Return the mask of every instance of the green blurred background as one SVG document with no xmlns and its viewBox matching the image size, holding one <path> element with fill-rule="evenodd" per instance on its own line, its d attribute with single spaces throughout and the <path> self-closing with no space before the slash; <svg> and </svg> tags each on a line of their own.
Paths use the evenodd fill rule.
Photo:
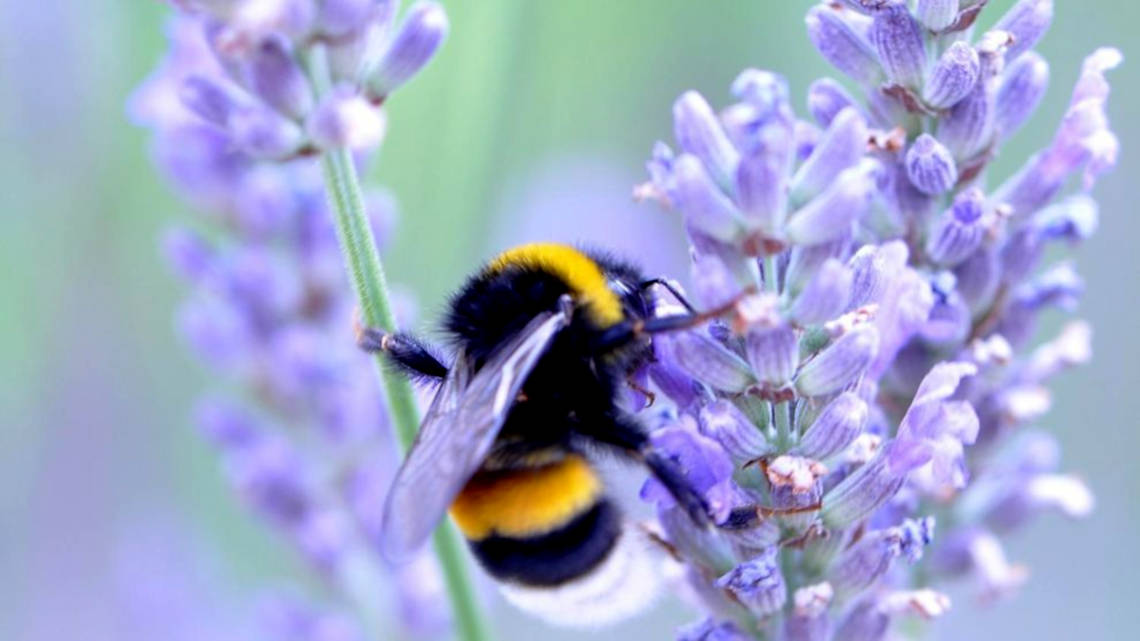
<svg viewBox="0 0 1140 641">
<path fill-rule="evenodd" d="M 282 582 L 306 583 L 301 565 L 239 507 L 221 479 L 214 456 L 191 428 L 187 413 L 208 379 L 175 338 L 170 317 L 182 290 L 157 257 L 156 238 L 166 224 L 190 215 L 148 164 L 146 134 L 125 122 L 124 100 L 162 54 L 164 5 L 146 0 L 0 0 L 0 200 L 4 225 L 0 239 L 0 640 L 159 639 L 171 618 L 148 630 L 126 598 L 139 567 L 123 567 L 136 545 L 178 550 L 178 555 L 154 552 L 155 571 L 188 572 L 185 586 L 171 588 L 171 599 L 202 591 L 202 607 L 239 617 L 251 593 Z M 572 236 L 584 216 L 615 225 L 610 244 L 636 248 L 633 225 L 661 225 L 660 247 L 638 250 L 652 269 L 678 268 L 685 256 L 673 224 L 653 207 L 634 207 L 628 195 L 654 139 L 671 137 L 671 100 L 690 87 L 723 105 L 731 78 L 748 65 L 786 73 L 799 106 L 810 79 L 830 72 L 802 33 L 807 0 L 577 0 L 569 1 L 446 1 L 454 29 L 438 60 L 390 105 L 390 136 L 368 179 L 394 188 L 404 212 L 388 261 L 391 277 L 417 294 L 424 319 L 434 318 L 446 294 L 470 266 L 504 243 L 539 235 Z M 1137 329 L 1140 221 L 1126 187 L 1135 176 L 1140 87 L 1132 61 L 1115 74 L 1111 112 L 1124 148 L 1122 163 L 1097 189 L 1102 205 L 1102 232 L 1080 251 L 1078 263 L 1090 286 L 1082 310 L 1096 325 L 1096 365 L 1063 377 L 1048 424 L 1064 440 L 1066 467 L 1084 473 L 1100 498 L 1095 518 L 1077 525 L 1049 517 L 1011 544 L 1009 555 L 1032 568 L 1032 580 L 1016 601 L 981 609 L 960 589 L 955 614 L 936 628 L 941 639 L 1134 639 L 1140 624 L 1137 587 L 1140 477 L 1133 469 L 1140 450 Z M 1131 55 L 1140 5 L 1106 0 L 1058 1 L 1055 26 L 1040 48 L 1053 65 L 1053 84 L 1044 107 L 997 161 L 998 172 L 1009 171 L 1053 132 L 1084 54 L 1102 44 L 1115 44 Z M 690 614 L 673 607 L 617 629 L 598 632 L 596 638 L 665 638 Z M 504 638 L 529 639 L 528 622 L 498 603 L 493 611 Z M 994 0 L 985 24 L 1013 3 Z"/>
</svg>

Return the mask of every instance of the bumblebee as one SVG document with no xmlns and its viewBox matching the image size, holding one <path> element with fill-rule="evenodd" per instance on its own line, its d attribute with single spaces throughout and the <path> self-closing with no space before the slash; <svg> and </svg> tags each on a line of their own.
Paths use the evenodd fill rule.
<svg viewBox="0 0 1140 641">
<path fill-rule="evenodd" d="M 725 311 L 655 316 L 651 287 L 669 284 L 644 278 L 637 269 L 609 256 L 557 244 L 528 244 L 503 252 L 467 281 L 452 300 L 443 325 L 455 348 L 450 365 L 432 348 L 411 335 L 364 328 L 358 342 L 367 350 L 384 352 L 390 362 L 413 378 L 442 381 L 414 442 L 396 476 L 384 509 L 381 548 L 395 562 L 419 548 L 448 510 L 479 562 L 516 604 L 563 623 L 610 620 L 629 614 L 631 595 L 650 586 L 634 584 L 653 573 L 635 565 L 647 562 L 615 503 L 607 497 L 591 458 L 604 451 L 642 464 L 663 483 L 698 524 L 708 525 L 708 507 L 672 460 L 653 451 L 644 428 L 615 401 L 633 371 L 652 357 L 651 337 L 654 333 L 691 327 Z"/>
</svg>

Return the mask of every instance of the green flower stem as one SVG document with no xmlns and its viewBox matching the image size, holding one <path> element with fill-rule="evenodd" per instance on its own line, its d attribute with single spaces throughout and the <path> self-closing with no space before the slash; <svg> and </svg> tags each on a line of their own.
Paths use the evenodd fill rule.
<svg viewBox="0 0 1140 641">
<path fill-rule="evenodd" d="M 791 447 L 793 443 L 791 412 L 791 405 L 787 402 L 781 402 L 774 405 L 773 409 L 776 432 L 776 446 L 778 451 L 782 454 L 787 452 Z"/>
<path fill-rule="evenodd" d="M 321 159 L 327 189 L 335 217 L 335 225 L 350 277 L 360 305 L 362 321 L 369 326 L 392 332 L 395 327 L 385 275 L 366 214 L 360 184 L 350 151 L 340 147 L 324 152 Z M 434 533 L 433 544 L 448 590 L 459 638 L 465 641 L 485 641 L 491 638 L 486 624 L 477 605 L 477 599 L 466 569 L 466 561 L 458 535 L 450 524 L 444 523 Z M 418 431 L 419 416 L 411 384 L 403 377 L 384 366 L 382 356 L 377 355 L 376 366 L 384 386 L 391 416 L 400 445 L 405 450 L 410 447 Z M 307 63 L 312 81 L 319 94 L 325 94 L 330 88 L 327 57 L 322 45 L 313 46 Z"/>
</svg>

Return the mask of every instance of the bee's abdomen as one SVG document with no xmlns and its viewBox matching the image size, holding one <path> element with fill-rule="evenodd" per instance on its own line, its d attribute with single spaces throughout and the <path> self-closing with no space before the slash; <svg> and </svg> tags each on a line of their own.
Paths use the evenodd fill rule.
<svg viewBox="0 0 1140 641">
<path fill-rule="evenodd" d="M 601 564 L 611 552 L 620 533 L 620 516 L 617 509 L 607 500 L 601 499 L 591 508 L 562 527 L 546 534 L 529 538 L 518 538 L 495 536 L 471 543 L 472 549 L 488 573 L 500 580 L 538 587 L 548 587 L 560 585 L 586 575 Z"/>
<path fill-rule="evenodd" d="M 509 470 L 479 472 L 467 485 L 452 505 L 451 514 L 486 570 L 500 580 L 539 586 L 557 585 L 586 574 L 607 557 L 620 531 L 620 516 L 616 508 L 603 498 L 601 481 L 585 459 L 576 455 L 569 455 L 553 463 Z"/>
</svg>

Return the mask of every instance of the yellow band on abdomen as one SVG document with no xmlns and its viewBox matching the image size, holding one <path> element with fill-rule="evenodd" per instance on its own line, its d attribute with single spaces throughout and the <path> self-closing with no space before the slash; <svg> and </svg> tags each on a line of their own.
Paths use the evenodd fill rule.
<svg viewBox="0 0 1140 641">
<path fill-rule="evenodd" d="M 614 325 L 623 319 L 622 305 L 618 296 L 608 285 L 607 279 L 597 262 L 573 247 L 552 243 L 533 243 L 507 250 L 491 261 L 488 268 L 492 272 L 497 272 L 511 266 L 520 266 L 549 272 L 564 281 L 574 296 L 582 302 L 595 322 L 604 327 Z"/>
<path fill-rule="evenodd" d="M 450 508 L 451 515 L 466 539 L 476 541 L 495 535 L 516 538 L 534 537 L 556 530 L 592 507 L 602 495 L 602 483 L 586 461 L 580 456 L 569 456 L 559 462 L 539 467 L 480 473 L 470 480 Z"/>
</svg>

